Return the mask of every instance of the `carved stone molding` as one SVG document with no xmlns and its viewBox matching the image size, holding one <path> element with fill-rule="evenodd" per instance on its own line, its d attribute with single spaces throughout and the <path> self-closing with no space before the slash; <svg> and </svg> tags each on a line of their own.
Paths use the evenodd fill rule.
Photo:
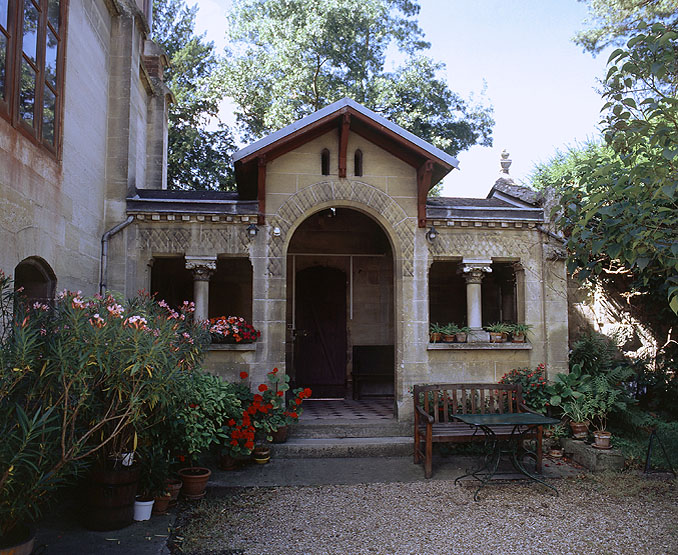
<svg viewBox="0 0 678 555">
<path fill-rule="evenodd" d="M 269 237 L 268 268 L 269 275 L 278 276 L 282 274 L 283 249 L 286 238 L 294 224 L 309 215 L 317 205 L 332 201 L 349 201 L 368 207 L 383 216 L 389 224 L 394 235 L 393 239 L 398 242 L 402 256 L 402 270 L 405 277 L 414 275 L 414 243 L 416 218 L 409 218 L 401 206 L 384 192 L 372 186 L 359 181 L 342 180 L 338 182 L 327 181 L 313 184 L 290 196 L 269 221 L 270 227 L 280 229 L 280 234 Z"/>
</svg>

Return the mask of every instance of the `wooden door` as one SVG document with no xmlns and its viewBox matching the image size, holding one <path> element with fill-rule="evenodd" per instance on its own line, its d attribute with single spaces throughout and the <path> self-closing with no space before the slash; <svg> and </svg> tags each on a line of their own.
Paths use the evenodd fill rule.
<svg viewBox="0 0 678 555">
<path fill-rule="evenodd" d="M 343 398 L 345 395 L 347 339 L 346 334 L 346 274 L 339 269 L 321 266 L 316 266 L 299 271 L 296 277 L 296 299 L 295 306 L 296 314 L 294 355 L 295 381 L 297 387 L 310 387 L 313 391 L 313 397 L 336 397 Z"/>
</svg>

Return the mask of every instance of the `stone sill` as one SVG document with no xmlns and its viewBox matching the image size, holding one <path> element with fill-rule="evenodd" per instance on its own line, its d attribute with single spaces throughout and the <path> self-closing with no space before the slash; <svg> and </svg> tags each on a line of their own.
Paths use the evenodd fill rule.
<svg viewBox="0 0 678 555">
<path fill-rule="evenodd" d="M 513 343 L 509 342 L 501 343 L 479 342 L 475 343 L 429 343 L 427 349 L 430 350 L 531 350 L 533 346 L 529 343 Z"/>
<path fill-rule="evenodd" d="M 250 343 L 246 344 L 212 344 L 208 346 L 208 351 L 256 351 L 256 343 Z"/>
</svg>

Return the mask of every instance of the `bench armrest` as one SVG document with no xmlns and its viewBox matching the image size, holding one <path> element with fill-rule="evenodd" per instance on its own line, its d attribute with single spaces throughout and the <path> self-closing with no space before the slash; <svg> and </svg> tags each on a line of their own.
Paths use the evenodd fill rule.
<svg viewBox="0 0 678 555">
<path fill-rule="evenodd" d="M 420 417 L 424 418 L 429 424 L 433 424 L 434 420 L 433 416 L 432 416 L 424 411 L 420 406 L 416 405 L 415 410 L 419 413 Z"/>
</svg>

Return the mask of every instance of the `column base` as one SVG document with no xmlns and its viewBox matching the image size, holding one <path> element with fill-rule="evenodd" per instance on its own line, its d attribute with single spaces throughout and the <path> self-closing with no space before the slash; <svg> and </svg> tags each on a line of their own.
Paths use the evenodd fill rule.
<svg viewBox="0 0 678 555">
<path fill-rule="evenodd" d="M 485 343 L 489 342 L 490 336 L 489 338 L 489 333 L 481 328 L 472 328 L 468 335 L 467 343 Z"/>
</svg>

